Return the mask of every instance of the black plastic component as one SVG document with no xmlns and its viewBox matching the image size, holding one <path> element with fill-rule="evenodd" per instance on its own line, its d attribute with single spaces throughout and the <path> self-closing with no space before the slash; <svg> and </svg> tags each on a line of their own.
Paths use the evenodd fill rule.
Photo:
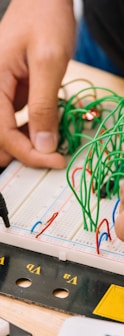
<svg viewBox="0 0 124 336">
<path fill-rule="evenodd" d="M 105 183 L 104 184 L 101 189 L 100 192 L 100 198 L 106 198 L 107 197 L 107 193 L 106 188 L 107 182 Z M 110 180 L 109 183 L 109 191 L 113 191 L 112 190 L 114 187 L 114 180 Z"/>
<path fill-rule="evenodd" d="M 8 216 L 8 210 L 6 204 L 6 203 L 2 194 L 0 192 L 0 218 L 1 216 L 3 220 L 6 227 L 10 227 L 10 224 Z"/>
<path fill-rule="evenodd" d="M 5 169 L 5 167 L 0 167 L 0 175 Z"/>
<path fill-rule="evenodd" d="M 10 324 L 10 334 L 7 336 L 31 336 L 33 335 L 19 328 L 12 324 Z"/>
<path fill-rule="evenodd" d="M 49 308 L 70 313 L 83 315 L 94 318 L 99 318 L 99 316 L 94 315 L 93 311 L 101 299 L 112 284 L 118 285 L 124 287 L 124 277 L 120 275 L 76 263 L 67 261 L 61 261 L 57 258 L 15 247 L 0 243 L 0 256 L 1 260 L 0 267 L 0 292 L 5 295 L 20 299 L 22 301 L 29 302 Z M 19 283 L 21 279 L 26 280 L 29 285 L 28 287 L 20 286 Z M 56 295 L 60 291 L 62 293 L 68 294 L 63 297 Z"/>
</svg>

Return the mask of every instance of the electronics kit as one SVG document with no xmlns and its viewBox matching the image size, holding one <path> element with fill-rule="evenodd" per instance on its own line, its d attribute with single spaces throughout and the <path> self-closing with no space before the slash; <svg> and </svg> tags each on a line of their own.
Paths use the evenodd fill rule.
<svg viewBox="0 0 124 336">
<path fill-rule="evenodd" d="M 114 224 L 119 212 L 119 188 L 124 176 L 123 133 L 123 107 L 124 103 L 122 98 L 112 91 L 107 89 L 91 86 L 80 91 L 69 99 L 59 99 L 59 108 L 63 108 L 60 126 L 60 135 L 59 152 L 66 150 L 68 157 L 68 168 L 63 170 L 35 169 L 23 166 L 20 162 L 14 160 L 0 175 L 0 192 L 6 203 L 6 212 L 10 225 L 6 225 L 6 219 L 1 211 L 0 224 L 0 292 L 16 298 L 74 314 L 87 315 L 85 316 L 124 322 L 124 314 L 120 313 L 124 309 L 123 299 L 124 287 L 123 283 L 124 267 L 124 243 L 115 235 Z M 26 289 L 18 285 L 18 279 L 30 280 L 30 286 Z M 118 308 L 116 314 L 109 306 L 109 302 L 113 302 L 114 298 Z M 66 297 L 58 298 L 55 294 L 57 290 L 65 291 Z M 97 90 L 101 90 L 105 93 L 102 98 L 97 98 Z"/>
</svg>

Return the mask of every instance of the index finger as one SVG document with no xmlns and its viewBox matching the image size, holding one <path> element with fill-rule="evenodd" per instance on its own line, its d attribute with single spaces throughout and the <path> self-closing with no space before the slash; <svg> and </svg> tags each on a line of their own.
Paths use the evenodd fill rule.
<svg viewBox="0 0 124 336">
<path fill-rule="evenodd" d="M 0 120 L 1 125 L 0 140 L 0 148 L 14 158 L 20 160 L 23 164 L 27 166 L 41 168 L 41 167 L 52 168 L 64 168 L 65 166 L 65 158 L 58 153 L 44 154 L 42 154 L 35 149 L 32 144 L 29 138 L 20 131 L 17 127 L 14 111 L 12 103 L 8 98 L 3 95 L 3 97 L 1 97 L 0 104 L 1 117 Z"/>
<path fill-rule="evenodd" d="M 9 134 L 6 141 L 6 138 L 4 148 L 10 155 L 21 161 L 24 165 L 32 167 L 40 168 L 44 167 L 49 168 L 64 168 L 66 164 L 65 161 L 64 157 L 58 153 L 57 152 L 49 154 L 42 154 L 35 149 L 32 145 L 31 141 L 23 134 L 17 129 L 11 129 L 9 130 Z"/>
</svg>

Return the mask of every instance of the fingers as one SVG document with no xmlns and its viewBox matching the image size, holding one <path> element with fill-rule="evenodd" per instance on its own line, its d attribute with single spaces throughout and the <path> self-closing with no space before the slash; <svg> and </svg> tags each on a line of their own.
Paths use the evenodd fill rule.
<svg viewBox="0 0 124 336">
<path fill-rule="evenodd" d="M 65 159 L 58 153 L 46 154 L 42 154 L 34 149 L 29 139 L 23 134 L 16 129 L 9 131 L 8 140 L 5 146 L 6 151 L 10 153 L 11 155 L 19 160 L 24 164 L 27 166 L 41 168 L 39 167 L 54 168 L 58 168 L 56 169 L 64 168 L 66 165 Z"/>
<path fill-rule="evenodd" d="M 24 165 L 37 168 L 45 167 L 48 168 L 53 168 L 60 169 L 65 168 L 66 165 L 65 158 L 58 153 L 46 154 L 42 154 L 35 149 L 33 147 L 29 139 L 22 133 L 16 128 L 14 129 L 9 129 L 8 135 L 4 142 L 4 149 L 6 150 L 1 150 L 0 153 L 0 166 L 3 167 L 7 165 L 11 162 L 12 158 L 15 158 L 22 162 Z"/>
<path fill-rule="evenodd" d="M 50 60 L 48 55 L 43 57 L 42 53 L 39 51 L 37 56 L 30 52 L 31 57 L 29 58 L 30 78 L 29 106 L 29 114 L 30 136 L 33 144 L 36 149 L 42 153 L 51 153 L 55 151 L 57 147 L 58 141 L 58 119 L 57 100 L 58 92 L 65 70 L 65 62 L 62 62 L 63 66 L 57 65 L 59 58 L 57 55 L 57 61 L 55 56 Z"/>
<path fill-rule="evenodd" d="M 24 165 L 37 168 L 45 167 L 48 168 L 53 168 L 60 169 L 65 168 L 66 164 L 64 157 L 63 157 L 58 153 L 46 154 L 42 154 L 33 148 L 33 147 L 29 139 L 17 129 L 13 129 L 15 130 L 9 130 L 8 138 L 6 142 L 5 140 L 4 146 L 5 150 L 0 150 L 0 166 L 3 167 L 7 165 L 11 162 L 12 158 L 15 158 L 22 162 Z"/>
<path fill-rule="evenodd" d="M 12 156 L 2 150 L 0 150 L 0 167 L 6 167 L 12 160 Z"/>
<path fill-rule="evenodd" d="M 29 118 L 30 132 L 30 136 L 32 143 L 36 149 L 37 150 L 42 153 L 51 153 L 55 151 L 56 151 L 57 146 L 58 142 L 58 115 L 56 106 L 54 104 L 49 106 L 47 102 L 47 104 L 43 103 L 36 103 L 34 104 L 32 103 L 29 108 Z"/>
<path fill-rule="evenodd" d="M 62 168 L 65 166 L 65 159 L 60 154 L 55 153 L 58 142 L 58 122 L 57 97 L 59 88 L 66 69 L 67 64 L 70 59 L 73 41 L 73 26 L 72 1 L 58 1 L 50 2 L 48 7 L 46 1 L 29 1 L 21 0 L 19 6 L 16 0 L 11 2 L 8 10 L 1 23 L 0 34 L 0 127 L 0 138 L 1 160 L 3 164 L 14 157 L 21 161 L 26 165 L 34 167 L 39 167 Z M 20 132 L 17 128 L 14 112 L 14 108 L 19 109 L 28 101 L 29 110 L 29 137 Z"/>
<path fill-rule="evenodd" d="M 58 168 L 65 168 L 65 159 L 59 153 L 55 153 L 47 155 L 43 155 L 34 148 L 29 138 L 24 134 L 17 128 L 13 106 L 11 102 L 8 97 L 1 93 L 0 106 L 1 115 L 0 122 L 1 126 L 0 139 L 0 166 L 6 166 L 13 158 L 17 159 L 27 166 L 34 167 Z"/>
</svg>

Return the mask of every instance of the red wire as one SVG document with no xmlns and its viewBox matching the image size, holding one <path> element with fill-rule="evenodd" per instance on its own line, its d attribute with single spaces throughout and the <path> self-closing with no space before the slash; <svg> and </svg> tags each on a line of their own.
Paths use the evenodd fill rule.
<svg viewBox="0 0 124 336">
<path fill-rule="evenodd" d="M 59 212 L 55 212 L 55 214 L 54 212 L 52 216 L 49 220 L 48 219 L 46 223 L 47 225 L 34 237 L 37 238 L 49 227 L 57 216 L 58 216 Z"/>
<path fill-rule="evenodd" d="M 77 167 L 73 170 L 72 175 L 72 185 L 74 189 L 75 187 L 75 182 L 74 177 L 75 173 L 79 170 L 82 170 L 82 167 Z"/>
<path fill-rule="evenodd" d="M 75 174 L 78 170 L 82 170 L 84 168 L 82 167 L 77 167 L 73 170 L 72 175 L 72 185 L 74 189 L 75 187 L 75 181 L 74 176 L 75 178 Z M 87 168 L 86 167 L 86 171 L 91 175 L 92 175 L 91 171 Z M 92 191 L 94 194 L 94 187 L 92 183 Z"/>
<path fill-rule="evenodd" d="M 99 230 L 101 226 L 102 226 L 105 221 L 106 223 L 107 229 L 107 233 L 110 240 L 112 240 L 110 232 L 109 223 L 107 219 L 106 218 L 102 219 L 102 220 L 97 227 L 96 232 L 96 248 L 98 255 L 100 252 L 98 241 Z"/>
<path fill-rule="evenodd" d="M 83 103 L 79 96 L 77 96 L 77 103 L 80 108 L 83 108 Z"/>
</svg>

